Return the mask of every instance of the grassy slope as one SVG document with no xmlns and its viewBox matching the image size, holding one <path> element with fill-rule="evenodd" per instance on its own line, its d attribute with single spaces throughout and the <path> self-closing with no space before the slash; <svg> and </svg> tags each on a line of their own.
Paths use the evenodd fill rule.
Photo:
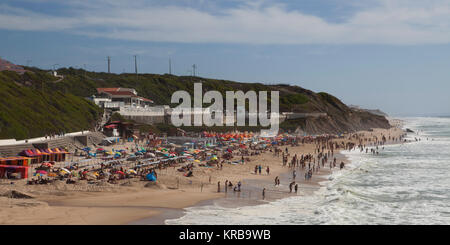
<svg viewBox="0 0 450 245">
<path fill-rule="evenodd" d="M 120 87 L 135 88 L 139 95 L 153 100 L 157 104 L 169 104 L 172 93 L 178 90 L 184 90 L 193 95 L 193 83 L 203 81 L 203 92 L 214 90 L 220 91 L 224 95 L 226 91 L 234 91 L 241 90 L 245 92 L 249 90 L 260 91 L 280 91 L 280 111 L 307 112 L 325 112 L 329 115 L 329 119 L 307 120 L 296 120 L 283 123 L 282 128 L 293 129 L 299 127 L 303 130 L 311 133 L 351 131 L 371 127 L 388 127 L 387 121 L 382 117 L 378 117 L 374 115 L 354 112 L 338 99 L 326 93 L 315 93 L 297 86 L 283 85 L 264 85 L 260 83 L 240 83 L 231 81 L 182 76 L 150 74 L 119 74 L 114 74 L 87 72 L 78 69 L 66 68 L 57 71 L 66 78 L 60 83 L 52 83 L 56 79 L 45 72 L 34 68 L 26 68 L 34 72 L 21 75 L 6 72 L 0 73 L 1 98 L 0 119 L 0 138 L 14 137 L 19 138 L 40 136 L 44 133 L 61 130 L 72 131 L 90 127 L 97 117 L 99 112 L 97 108 L 83 98 L 95 94 L 97 87 Z"/>
<path fill-rule="evenodd" d="M 93 104 L 81 97 L 48 88 L 47 83 L 51 82 L 54 78 L 43 73 L 27 74 L 21 76 L 13 72 L 0 72 L 0 138 L 12 138 L 21 139 L 33 137 L 39 137 L 45 134 L 63 131 L 70 132 L 91 128 L 102 111 Z M 24 86 L 25 82 L 28 86 Z"/>
<path fill-rule="evenodd" d="M 141 96 L 154 100 L 156 104 L 170 104 L 170 99 L 173 92 L 179 90 L 184 90 L 193 96 L 193 83 L 202 81 L 203 85 L 203 92 L 214 90 L 220 91 L 224 95 L 225 91 L 232 91 L 241 90 L 245 92 L 249 90 L 258 91 L 280 91 L 280 111 L 305 112 L 324 112 L 328 114 L 328 118 L 302 120 L 302 119 L 282 123 L 281 127 L 285 129 L 294 129 L 298 127 L 309 133 L 321 133 L 325 132 L 336 133 L 366 129 L 373 127 L 389 127 L 387 120 L 383 117 L 377 116 L 367 113 L 353 111 L 338 99 L 330 94 L 324 93 L 315 93 L 297 86 L 283 85 L 266 85 L 259 83 L 242 83 L 224 80 L 210 79 L 197 77 L 149 74 L 140 74 L 137 76 L 134 74 L 114 74 L 85 72 L 81 70 L 71 69 L 62 69 L 58 72 L 66 75 L 67 79 L 62 83 L 57 84 L 55 89 L 63 89 L 68 87 L 73 93 L 82 96 L 88 96 L 94 94 L 96 87 L 124 87 L 135 88 Z"/>
<path fill-rule="evenodd" d="M 196 77 L 151 74 L 140 74 L 137 78 L 135 74 L 123 74 L 119 75 L 113 74 L 87 72 L 85 77 L 84 71 L 73 69 L 62 69 L 57 72 L 66 76 L 63 82 L 53 85 L 53 88 L 60 90 L 68 89 L 76 95 L 86 97 L 96 93 L 96 87 L 120 87 L 135 88 L 139 95 L 153 100 L 157 104 L 170 104 L 172 93 L 178 90 L 184 90 L 193 96 L 193 83 L 203 81 L 203 91 L 216 90 L 223 94 L 227 91 L 234 90 L 241 90 L 245 92 L 249 90 L 260 91 L 264 91 L 279 90 L 272 86 L 268 86 L 258 83 L 240 83 L 226 80 L 208 79 Z M 308 103 L 308 96 L 284 88 L 280 95 L 280 109 L 284 111 L 289 111 L 296 108 L 297 105 Z"/>
</svg>

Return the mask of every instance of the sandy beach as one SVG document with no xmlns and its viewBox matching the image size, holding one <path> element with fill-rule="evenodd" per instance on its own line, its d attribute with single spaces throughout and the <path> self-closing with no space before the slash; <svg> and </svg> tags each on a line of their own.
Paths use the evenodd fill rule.
<svg viewBox="0 0 450 245">
<path fill-rule="evenodd" d="M 311 180 L 305 180 L 303 170 L 297 169 L 296 182 L 299 186 L 299 193 L 289 193 L 289 184 L 292 180 L 292 169 L 282 165 L 281 156 L 276 156 L 268 151 L 252 157 L 244 164 L 224 164 L 223 169 L 211 168 L 195 168 L 192 177 L 185 177 L 173 167 L 158 171 L 158 183 L 150 185 L 146 182 L 138 179 L 128 179 L 122 180 L 116 185 L 107 184 L 100 186 L 89 186 L 88 184 L 68 185 L 61 181 L 47 185 L 31 186 L 20 183 L 11 184 L 10 181 L 2 180 L 0 187 L 0 194 L 13 190 L 28 194 L 31 198 L 16 198 L 0 197 L 0 224 L 50 224 L 61 225 L 78 224 L 82 225 L 101 224 L 109 225 L 122 224 L 164 224 L 165 219 L 178 217 L 183 214 L 183 209 L 191 206 L 208 204 L 213 200 L 217 203 L 228 207 L 247 205 L 254 205 L 293 195 L 312 195 L 320 186 L 320 182 L 326 181 L 331 171 L 340 171 L 338 167 L 331 169 L 326 166 L 312 176 Z M 395 127 L 388 130 L 384 129 L 375 129 L 370 132 L 359 132 L 363 137 L 368 138 L 387 136 L 398 137 L 405 133 L 400 129 Z M 282 146 L 283 151 L 287 147 L 290 155 L 289 160 L 295 155 L 315 154 L 316 144 L 302 144 L 298 146 Z M 234 192 L 229 189 L 225 193 L 224 184 L 226 180 L 236 183 L 242 181 L 242 192 Z M 355 139 L 344 137 L 334 141 L 357 143 Z M 263 169 L 261 174 L 254 174 L 255 165 L 262 165 Z M 344 156 L 335 151 L 337 162 L 346 161 Z M 281 181 L 281 186 L 274 186 L 274 179 L 278 175 Z M 266 188 L 266 195 L 264 201 L 262 197 L 262 188 Z M 270 167 L 270 174 L 266 175 L 266 167 Z M 221 191 L 218 193 L 218 181 L 220 181 Z"/>
</svg>

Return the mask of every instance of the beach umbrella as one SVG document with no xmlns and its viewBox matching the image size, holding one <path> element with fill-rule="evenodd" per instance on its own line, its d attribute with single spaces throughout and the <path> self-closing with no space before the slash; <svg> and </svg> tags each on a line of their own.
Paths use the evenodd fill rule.
<svg viewBox="0 0 450 245">
<path fill-rule="evenodd" d="M 121 171 L 117 171 L 116 173 L 123 175 L 125 175 L 125 173 Z"/>
<path fill-rule="evenodd" d="M 37 170 L 36 172 L 37 174 L 41 174 L 45 175 L 49 172 L 42 170 Z"/>
<path fill-rule="evenodd" d="M 61 168 L 60 171 L 63 172 L 70 174 L 71 173 L 68 169 L 64 168 Z"/>
<path fill-rule="evenodd" d="M 128 169 L 127 172 L 134 174 L 138 174 L 137 173 L 136 171 L 132 169 Z"/>
<path fill-rule="evenodd" d="M 87 177 L 96 178 L 97 178 L 97 175 L 93 172 L 88 172 L 85 174 Z"/>
</svg>

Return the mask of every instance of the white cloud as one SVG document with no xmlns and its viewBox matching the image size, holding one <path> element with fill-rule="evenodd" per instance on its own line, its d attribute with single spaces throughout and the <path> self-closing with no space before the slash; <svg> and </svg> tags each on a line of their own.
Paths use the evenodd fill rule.
<svg viewBox="0 0 450 245">
<path fill-rule="evenodd" d="M 450 3 L 442 0 L 420 1 L 395 1 L 381 0 L 376 7 L 360 10 L 344 21 L 339 23 L 329 22 L 320 17 L 306 14 L 296 10 L 290 10 L 284 5 L 274 3 L 266 4 L 257 1 L 250 4 L 244 3 L 236 7 L 223 9 L 213 14 L 209 12 L 189 7 L 151 5 L 136 0 L 132 6 L 109 0 L 91 0 L 88 4 L 77 1 L 71 3 L 72 8 L 69 15 L 48 15 L 5 5 L 0 6 L 0 29 L 43 31 L 61 31 L 83 35 L 116 39 L 148 41 L 196 43 L 236 43 L 261 44 L 420 44 L 450 43 Z"/>
</svg>

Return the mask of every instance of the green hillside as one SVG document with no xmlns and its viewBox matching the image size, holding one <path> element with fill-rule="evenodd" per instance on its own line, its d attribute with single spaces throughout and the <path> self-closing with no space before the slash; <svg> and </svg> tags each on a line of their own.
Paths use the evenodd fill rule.
<svg viewBox="0 0 450 245">
<path fill-rule="evenodd" d="M 278 88 L 287 87 L 280 93 L 280 110 L 286 111 L 295 110 L 297 106 L 308 102 L 308 97 L 296 91 L 290 91 L 290 86 L 269 86 L 258 83 L 242 83 L 231 81 L 214 79 L 210 79 L 198 77 L 151 74 L 123 74 L 119 75 L 115 74 L 86 72 L 82 70 L 69 68 L 70 69 L 59 69 L 58 73 L 64 75 L 65 79 L 60 83 L 48 85 L 53 88 L 62 91 L 67 90 L 76 95 L 86 97 L 95 94 L 97 87 L 116 87 L 135 88 L 139 95 L 153 100 L 157 104 L 170 104 L 172 93 L 178 90 L 184 90 L 193 95 L 194 82 L 202 82 L 204 92 L 211 90 L 216 90 L 220 92 L 224 95 L 226 91 L 235 90 L 233 91 L 241 90 L 245 92 L 249 90 L 262 91 L 281 90 Z"/>
<path fill-rule="evenodd" d="M 14 72 L 4 71 L 0 73 L 0 138 L 4 139 L 11 138 L 22 139 L 42 136 L 46 134 L 57 133 L 62 131 L 69 132 L 92 128 L 102 111 L 97 106 L 83 98 L 73 94 L 51 89 L 45 85 L 55 80 L 55 78 L 43 72 L 35 73 L 27 73 L 22 76 Z"/>
<path fill-rule="evenodd" d="M 96 87 L 116 87 L 135 88 L 140 96 L 151 99 L 157 104 L 170 104 L 172 93 L 178 90 L 185 90 L 193 96 L 193 83 L 202 82 L 204 92 L 211 90 L 220 91 L 225 96 L 225 91 L 234 91 L 241 90 L 245 92 L 250 90 L 257 91 L 280 91 L 280 112 L 327 113 L 328 117 L 313 119 L 299 119 L 283 123 L 280 127 L 291 130 L 300 129 L 309 133 L 336 133 L 366 129 L 373 127 L 389 127 L 388 121 L 384 117 L 362 112 L 358 112 L 351 109 L 335 97 L 326 93 L 315 93 L 297 86 L 283 84 L 275 85 L 266 85 L 259 83 L 243 83 L 231 81 L 187 76 L 148 74 L 115 74 L 88 72 L 80 69 L 64 68 L 58 70 L 58 74 L 63 75 L 64 79 L 58 82 L 56 78 L 39 69 L 26 67 L 30 72 L 20 75 L 10 72 L 0 72 L 1 103 L 0 114 L 0 138 L 15 138 L 19 139 L 28 137 L 41 136 L 46 133 L 62 131 L 75 131 L 90 128 L 94 125 L 101 112 L 96 106 L 84 99 L 96 93 Z"/>
</svg>

